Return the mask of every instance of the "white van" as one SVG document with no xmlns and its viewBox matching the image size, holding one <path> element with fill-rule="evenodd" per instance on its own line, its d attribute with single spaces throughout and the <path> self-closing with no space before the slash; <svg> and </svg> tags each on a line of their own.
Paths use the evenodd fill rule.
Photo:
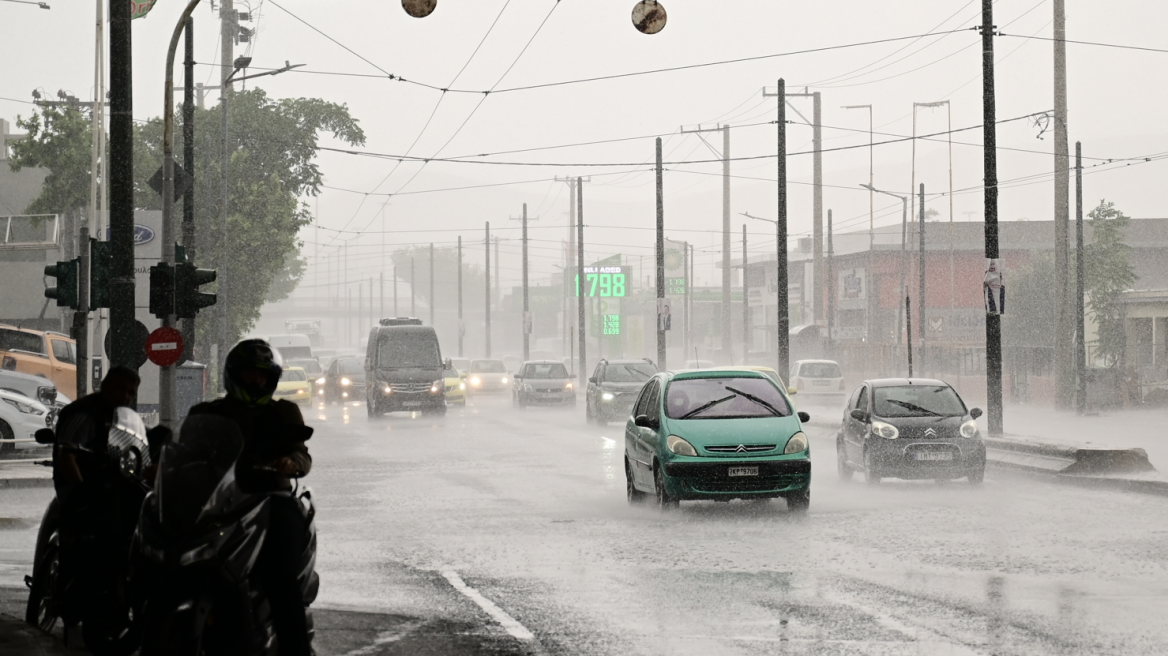
<svg viewBox="0 0 1168 656">
<path fill-rule="evenodd" d="M 313 358 L 312 348 L 308 335 L 300 334 L 271 335 L 267 339 L 270 346 L 278 350 L 285 361 L 309 359 Z"/>
</svg>

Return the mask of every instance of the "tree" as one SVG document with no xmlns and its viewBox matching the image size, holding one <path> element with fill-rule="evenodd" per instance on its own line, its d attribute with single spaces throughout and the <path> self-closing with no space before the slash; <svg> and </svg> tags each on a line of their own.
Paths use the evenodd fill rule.
<svg viewBox="0 0 1168 656">
<path fill-rule="evenodd" d="M 226 280 L 229 308 L 228 343 L 238 339 L 253 327 L 264 302 L 285 299 L 302 277 L 306 263 L 297 255 L 302 244 L 297 238 L 298 230 L 311 223 L 312 216 L 300 198 L 318 194 L 323 177 L 315 160 L 320 132 L 326 132 L 350 145 L 364 145 L 365 135 L 345 105 L 307 98 L 273 100 L 261 89 L 233 92 L 230 100 L 227 247 L 224 253 L 223 227 L 220 220 L 221 204 L 220 171 L 222 136 L 220 108 L 195 111 L 195 223 L 197 238 L 195 262 L 201 267 L 215 267 Z M 162 163 L 162 120 L 156 119 L 138 127 L 135 156 L 136 204 L 143 209 L 161 209 L 161 197 L 146 184 Z M 199 321 L 196 341 L 203 344 L 218 338 L 218 323 Z M 176 158 L 181 164 L 182 133 L 180 116 L 175 126 Z M 181 216 L 181 203 L 175 207 Z"/>
<path fill-rule="evenodd" d="M 17 117 L 16 125 L 28 133 L 28 138 L 11 143 L 12 155 L 9 163 L 12 170 L 18 171 L 26 167 L 42 167 L 50 170 L 40 194 L 25 210 L 31 214 L 65 214 L 78 211 L 88 206 L 91 174 L 92 122 L 75 104 L 60 107 L 42 107 L 28 118 Z"/>
<path fill-rule="evenodd" d="M 1055 272 L 1053 256 L 1050 252 L 1035 252 L 1028 262 L 1009 274 L 1008 303 L 1015 310 L 1006 313 L 1002 319 L 1003 340 L 1008 347 L 1053 347 L 1053 333 L 1050 328 L 1056 317 L 1055 299 L 1051 292 L 1051 284 Z"/>
<path fill-rule="evenodd" d="M 1131 288 L 1137 278 L 1130 260 L 1130 248 L 1124 241 L 1124 234 L 1130 218 L 1114 207 L 1114 203 L 1103 200 L 1088 214 L 1092 231 L 1092 241 L 1085 249 L 1084 263 L 1085 273 L 1085 287 L 1089 298 L 1087 306 L 1095 318 L 1098 336 L 1096 352 L 1110 367 L 1122 363 L 1125 343 L 1124 315 L 1120 299 L 1123 292 Z"/>
</svg>

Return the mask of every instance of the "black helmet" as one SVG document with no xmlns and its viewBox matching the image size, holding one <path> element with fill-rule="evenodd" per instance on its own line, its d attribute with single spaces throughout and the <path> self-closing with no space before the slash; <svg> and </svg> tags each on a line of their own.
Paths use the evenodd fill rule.
<svg viewBox="0 0 1168 656">
<path fill-rule="evenodd" d="M 264 404 L 271 400 L 283 372 L 282 359 L 278 351 L 271 348 L 266 341 L 259 339 L 247 339 L 236 344 L 228 354 L 225 365 L 225 387 L 228 395 L 246 403 Z M 249 369 L 256 369 L 267 373 L 266 382 L 261 387 L 246 383 L 242 378 L 242 372 Z"/>
</svg>

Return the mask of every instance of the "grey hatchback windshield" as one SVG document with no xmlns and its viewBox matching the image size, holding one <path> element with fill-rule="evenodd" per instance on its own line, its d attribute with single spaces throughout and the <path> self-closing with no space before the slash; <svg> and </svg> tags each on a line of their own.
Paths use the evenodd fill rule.
<svg viewBox="0 0 1168 656">
<path fill-rule="evenodd" d="M 841 371 L 837 363 L 825 362 L 823 363 L 806 363 L 802 364 L 798 376 L 806 378 L 838 378 L 842 376 Z"/>
<path fill-rule="evenodd" d="M 439 355 L 437 342 L 431 335 L 423 333 L 394 335 L 382 339 L 378 346 L 378 360 L 381 367 L 386 369 L 409 368 L 437 368 L 442 366 Z"/>
<path fill-rule="evenodd" d="M 790 416 L 791 410 L 785 398 L 768 378 L 724 378 L 675 379 L 667 386 L 666 401 L 666 415 L 675 419 L 701 419 Z"/>
<path fill-rule="evenodd" d="M 656 368 L 648 363 L 610 363 L 605 370 L 604 375 L 605 382 L 622 383 L 642 383 L 657 373 Z"/>
<path fill-rule="evenodd" d="M 945 386 L 905 385 L 905 386 L 874 387 L 874 414 L 884 418 L 905 417 L 952 416 L 962 416 L 967 412 L 964 404 L 952 388 Z"/>
<path fill-rule="evenodd" d="M 505 364 L 500 360 L 474 360 L 471 365 L 471 373 L 506 373 L 507 370 Z"/>
<path fill-rule="evenodd" d="M 530 379 L 564 379 L 568 378 L 568 372 L 562 363 L 541 363 L 539 364 L 527 364 L 524 371 L 524 377 Z"/>
</svg>

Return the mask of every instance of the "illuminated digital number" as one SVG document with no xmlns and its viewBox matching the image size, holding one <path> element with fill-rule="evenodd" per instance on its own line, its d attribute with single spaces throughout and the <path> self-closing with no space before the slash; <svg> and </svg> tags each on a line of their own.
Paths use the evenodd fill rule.
<svg viewBox="0 0 1168 656">
<path fill-rule="evenodd" d="M 612 296 L 612 276 L 609 274 L 600 274 L 599 276 L 600 296 L 605 297 Z"/>
<path fill-rule="evenodd" d="M 596 297 L 596 291 L 598 275 L 596 274 L 587 274 L 587 279 L 591 282 L 591 286 L 590 291 L 588 295 L 590 297 Z"/>
<path fill-rule="evenodd" d="M 621 297 L 625 296 L 625 275 L 622 273 L 612 274 L 612 296 L 617 297 Z"/>
</svg>

